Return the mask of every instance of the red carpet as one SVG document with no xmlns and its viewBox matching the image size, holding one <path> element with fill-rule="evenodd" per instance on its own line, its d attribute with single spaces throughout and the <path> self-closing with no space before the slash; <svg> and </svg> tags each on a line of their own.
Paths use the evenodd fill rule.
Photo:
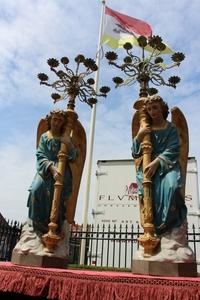
<svg viewBox="0 0 200 300">
<path fill-rule="evenodd" d="M 72 300 L 200 300 L 200 278 L 191 278 L 181 277 L 177 278 L 145 276 L 141 275 L 134 275 L 130 273 L 90 271 L 86 270 L 78 270 L 48 269 L 32 267 L 27 267 L 16 265 L 6 262 L 0 262 L 0 293 L 4 292 L 17 293 L 21 295 L 44 297 L 47 299 Z M 3 299 L 1 295 L 0 299 Z"/>
</svg>

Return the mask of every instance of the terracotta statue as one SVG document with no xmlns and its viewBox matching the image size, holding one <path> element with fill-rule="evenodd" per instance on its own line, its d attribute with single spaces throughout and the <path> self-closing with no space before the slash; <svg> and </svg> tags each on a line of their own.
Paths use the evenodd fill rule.
<svg viewBox="0 0 200 300">
<path fill-rule="evenodd" d="M 154 249 L 148 256 L 153 260 L 168 261 L 192 261 L 194 258 L 191 249 L 187 246 L 186 231 L 187 223 L 186 219 L 187 213 L 187 209 L 184 200 L 185 181 L 188 152 L 188 133 L 186 120 L 180 110 L 177 108 L 172 109 L 172 123 L 167 120 L 168 112 L 168 106 L 159 95 L 154 95 L 146 98 L 143 102 L 142 110 L 146 117 L 146 122 L 139 122 L 139 114 L 137 111 L 133 119 L 133 142 L 132 151 L 135 162 L 137 173 L 138 192 L 140 201 L 141 219 L 142 226 L 151 221 L 154 229 L 155 239 L 161 243 L 156 242 Z M 149 136 L 150 160 L 145 166 L 142 162 L 144 154 L 142 150 L 144 138 L 147 134 Z M 150 187 L 149 191 L 151 203 L 150 207 L 144 203 L 144 177 L 148 179 L 148 183 Z M 137 254 L 139 258 L 143 257 L 143 252 L 142 250 Z M 140 242 L 143 246 L 144 241 Z M 149 219 L 149 214 L 152 215 Z"/>
<path fill-rule="evenodd" d="M 42 255 L 54 255 L 62 257 L 67 256 L 68 248 L 68 240 L 69 224 L 73 223 L 78 192 L 85 158 L 86 148 L 86 141 L 85 132 L 81 124 L 76 120 L 70 137 L 66 135 L 66 127 L 68 123 L 68 117 L 67 112 L 60 110 L 54 110 L 44 119 L 41 120 L 38 127 L 37 140 L 37 149 L 36 153 L 37 161 L 37 171 L 29 190 L 28 205 L 28 219 L 23 228 L 20 240 L 13 251 L 25 253 L 32 253 Z M 57 247 L 48 253 L 48 249 L 45 248 L 41 238 L 48 232 L 48 226 L 51 221 L 50 218 L 52 211 L 52 203 L 54 195 L 55 183 L 60 180 L 61 175 L 58 169 L 58 158 L 62 144 L 67 145 L 67 158 L 65 166 L 64 175 L 62 179 L 63 184 L 58 206 L 56 213 L 56 234 L 61 237 Z"/>
</svg>

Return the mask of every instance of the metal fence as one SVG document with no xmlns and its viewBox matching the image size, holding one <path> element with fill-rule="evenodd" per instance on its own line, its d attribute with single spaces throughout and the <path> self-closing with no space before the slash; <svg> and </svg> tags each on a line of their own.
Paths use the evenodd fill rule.
<svg viewBox="0 0 200 300">
<path fill-rule="evenodd" d="M 139 247 L 137 238 L 144 232 L 138 225 L 134 227 L 134 224 L 130 227 L 121 225 L 117 226 L 105 225 L 98 225 L 96 226 L 92 225 L 88 226 L 86 232 L 77 231 L 77 238 L 81 240 L 86 239 L 88 246 L 86 250 L 87 265 L 92 265 L 104 267 L 127 268 L 131 268 L 131 261 L 134 253 Z"/>
<path fill-rule="evenodd" d="M 81 240 L 86 239 L 85 265 L 92 265 L 104 267 L 125 268 L 131 268 L 131 262 L 135 252 L 138 248 L 138 237 L 143 233 L 143 229 L 139 227 L 139 225 L 134 226 L 122 225 L 118 226 L 104 225 L 88 225 L 86 232 L 82 231 L 82 226 L 72 226 L 70 231 L 69 252 L 69 263 L 74 264 L 79 264 Z M 21 225 L 15 221 L 13 222 L 0 223 L 0 260 L 5 261 L 9 261 L 11 258 L 12 251 L 21 233 Z M 200 257 L 200 228 L 196 228 L 193 224 L 192 228 L 188 228 L 188 242 L 195 254 L 197 261 Z"/>
<path fill-rule="evenodd" d="M 10 261 L 12 253 L 12 251 L 20 237 L 21 231 L 22 226 L 16 221 L 9 221 L 5 222 L 5 220 L 1 220 L 3 221 L 0 221 L 0 260 L 3 261 Z"/>
</svg>

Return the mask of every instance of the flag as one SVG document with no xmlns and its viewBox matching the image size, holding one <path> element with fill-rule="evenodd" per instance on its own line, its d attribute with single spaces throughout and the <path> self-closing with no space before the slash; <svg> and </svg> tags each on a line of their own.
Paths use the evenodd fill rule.
<svg viewBox="0 0 200 300">
<path fill-rule="evenodd" d="M 146 22 L 142 20 L 131 17 L 113 10 L 106 6 L 105 8 L 104 25 L 101 41 L 101 44 L 106 44 L 110 47 L 114 49 L 123 47 L 126 42 L 130 42 L 133 45 L 138 46 L 137 37 L 142 35 L 148 38 L 152 36 L 152 29 L 150 25 Z M 166 49 L 161 53 L 171 53 L 173 52 L 165 43 Z M 154 50 L 150 46 L 146 46 L 145 50 L 150 51 Z"/>
<path fill-rule="evenodd" d="M 111 48 L 119 48 L 124 46 L 122 45 L 129 41 L 132 44 L 137 44 L 137 36 L 144 35 L 142 36 L 150 37 L 152 34 L 152 30 L 151 26 L 147 23 L 141 20 L 122 14 L 107 7 L 106 6 L 105 11 L 104 26 L 102 39 L 102 43 L 108 44 Z"/>
</svg>

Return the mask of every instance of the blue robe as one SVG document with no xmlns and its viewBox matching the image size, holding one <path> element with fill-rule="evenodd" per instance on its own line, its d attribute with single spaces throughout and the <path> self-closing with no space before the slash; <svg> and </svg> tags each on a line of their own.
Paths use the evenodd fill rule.
<svg viewBox="0 0 200 300">
<path fill-rule="evenodd" d="M 153 149 L 152 154 L 152 161 L 158 156 L 160 157 L 160 164 L 152 179 L 152 188 L 153 210 L 153 220 L 157 234 L 161 234 L 171 229 L 181 226 L 185 219 L 187 214 L 187 209 L 183 198 L 179 191 L 183 183 L 179 161 L 180 151 L 180 139 L 176 128 L 174 124 L 168 122 L 166 129 L 152 130 L 151 133 L 151 141 Z M 136 176 L 138 185 L 138 194 L 143 196 L 143 191 L 142 180 L 143 182 L 142 163 L 138 168 Z M 141 156 L 141 147 L 139 141 L 134 137 L 132 147 L 133 157 L 137 158 Z"/>
<path fill-rule="evenodd" d="M 55 181 L 48 167 L 52 164 L 57 167 L 58 161 L 58 154 L 61 145 L 60 140 L 52 137 L 49 132 L 45 132 L 41 137 L 39 145 L 37 149 L 36 155 L 37 159 L 37 172 L 29 189 L 30 193 L 29 194 L 27 206 L 29 207 L 28 216 L 33 222 L 34 230 L 44 233 L 48 232 L 48 224 L 50 221 L 50 215 L 52 202 L 53 198 L 54 186 Z M 65 204 L 65 200 L 70 196 L 72 189 L 72 173 L 68 162 L 66 162 L 66 165 L 64 177 L 64 183 L 61 196 L 58 214 L 58 229 L 59 231 L 65 218 L 66 209 Z M 76 156 L 76 149 L 71 149 L 68 153 L 68 160 L 74 160 Z"/>
</svg>

